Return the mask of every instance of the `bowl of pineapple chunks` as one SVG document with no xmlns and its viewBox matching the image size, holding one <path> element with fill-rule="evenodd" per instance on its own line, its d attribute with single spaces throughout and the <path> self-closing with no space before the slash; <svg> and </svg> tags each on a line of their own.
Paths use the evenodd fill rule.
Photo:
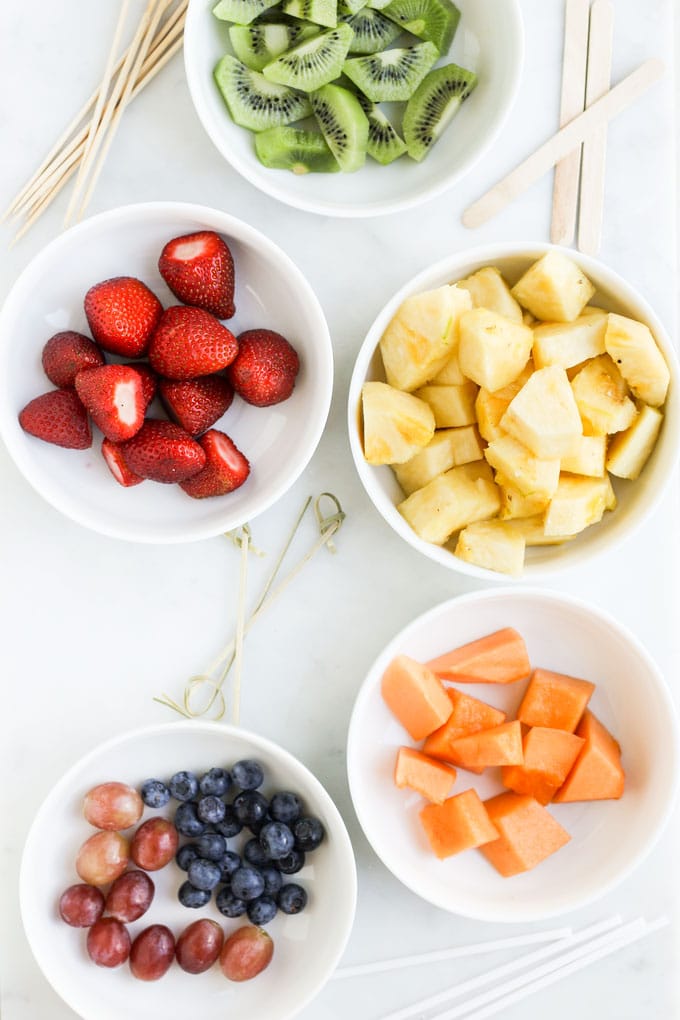
<svg viewBox="0 0 680 1020">
<path fill-rule="evenodd" d="M 354 461 L 366 491 L 387 523 L 412 546 L 442 565 L 485 580 L 544 576 L 581 563 L 627 539 L 659 503 L 680 453 L 679 367 L 670 339 L 651 307 L 629 284 L 602 263 L 558 246 L 517 244 L 484 248 L 453 255 L 423 271 L 395 294 L 375 320 L 357 357 L 349 392 L 349 434 Z"/>
</svg>

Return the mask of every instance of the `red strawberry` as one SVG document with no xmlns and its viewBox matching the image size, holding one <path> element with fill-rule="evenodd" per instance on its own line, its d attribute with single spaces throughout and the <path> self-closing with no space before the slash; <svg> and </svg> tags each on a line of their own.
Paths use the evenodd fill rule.
<svg viewBox="0 0 680 1020">
<path fill-rule="evenodd" d="M 184 381 L 160 380 L 159 385 L 159 393 L 164 406 L 170 416 L 191 435 L 197 436 L 203 433 L 223 415 L 232 403 L 234 392 L 226 376 L 212 375 Z"/>
<path fill-rule="evenodd" d="M 153 419 L 147 419 L 141 429 L 133 438 L 122 444 L 122 455 L 128 468 L 140 477 L 164 483 L 183 482 L 200 472 L 205 465 L 206 455 L 202 447 L 179 426 L 170 422 Z"/>
<path fill-rule="evenodd" d="M 47 442 L 70 449 L 86 449 L 92 446 L 92 435 L 86 410 L 73 389 L 60 389 L 45 393 L 29 402 L 19 415 L 20 426 L 27 432 Z"/>
<path fill-rule="evenodd" d="M 80 333 L 72 331 L 64 331 L 56 334 L 47 341 L 42 351 L 42 363 L 45 373 L 52 383 L 60 388 L 73 387 L 76 374 L 83 369 L 97 367 L 104 364 L 104 357 L 92 340 Z"/>
<path fill-rule="evenodd" d="M 292 393 L 299 368 L 299 359 L 295 350 L 284 337 L 274 331 L 263 329 L 253 329 L 243 333 L 238 337 L 239 353 L 228 371 L 229 378 L 235 390 L 246 402 L 258 406 L 268 406 L 286 400 Z"/>
<path fill-rule="evenodd" d="M 142 383 L 142 392 L 146 409 L 151 404 L 156 394 L 158 379 L 156 374 L 146 362 L 133 362 L 131 363 L 125 363 L 125 366 L 132 368 L 139 373 Z"/>
<path fill-rule="evenodd" d="M 160 256 L 158 267 L 161 275 L 174 295 L 185 304 L 206 310 L 220 319 L 230 319 L 234 314 L 234 264 L 230 250 L 220 236 L 210 231 L 202 231 L 175 238 L 166 244 Z"/>
<path fill-rule="evenodd" d="M 184 380 L 214 373 L 230 365 L 238 353 L 238 343 L 234 335 L 211 314 L 198 308 L 174 306 L 165 310 L 151 340 L 149 351 L 149 358 L 152 368 L 161 375 L 170 379 Z"/>
<path fill-rule="evenodd" d="M 87 292 L 84 303 L 85 311 L 93 337 L 104 350 L 127 357 L 141 357 L 146 351 L 152 333 L 162 315 L 162 305 L 147 286 L 139 280 L 131 277 L 116 277 L 97 284 Z"/>
<path fill-rule="evenodd" d="M 78 395 L 97 425 L 108 439 L 118 443 L 129 439 L 137 433 L 143 424 L 146 407 L 141 374 L 132 367 L 116 364 L 86 370 L 77 374 L 75 384 Z"/>
<path fill-rule="evenodd" d="M 192 498 L 202 498 L 223 495 L 232 491 L 244 484 L 250 472 L 249 462 L 225 433 L 213 429 L 205 433 L 199 440 L 206 456 L 206 463 L 202 471 L 187 481 L 181 483 L 181 488 Z"/>
<path fill-rule="evenodd" d="M 118 483 L 124 487 L 131 487 L 141 483 L 144 479 L 133 472 L 129 469 L 124 459 L 123 454 L 119 445 L 104 437 L 102 444 L 101 451 L 103 456 L 111 472 Z"/>
</svg>

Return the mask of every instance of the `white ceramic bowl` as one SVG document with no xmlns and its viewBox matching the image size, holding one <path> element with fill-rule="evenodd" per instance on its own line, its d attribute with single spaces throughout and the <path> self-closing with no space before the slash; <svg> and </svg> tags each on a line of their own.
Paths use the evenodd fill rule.
<svg viewBox="0 0 680 1020">
<path fill-rule="evenodd" d="M 359 692 L 350 722 L 347 757 L 351 794 L 360 823 L 376 854 L 401 882 L 424 899 L 445 910 L 489 922 L 530 922 L 576 909 L 608 892 L 640 864 L 658 839 L 671 812 L 677 791 L 680 762 L 678 728 L 672 701 L 659 670 L 639 642 L 609 615 L 573 598 L 537 589 L 493 589 L 452 599 L 423 614 L 398 634 L 378 656 Z M 386 707 L 379 690 L 382 674 L 394 655 L 403 653 L 422 661 L 508 625 L 517 629 L 526 640 L 532 664 L 588 679 L 597 684 L 589 705 L 620 742 L 627 786 L 621 800 L 550 805 L 549 810 L 571 835 L 571 841 L 528 873 L 503 879 L 479 852 L 471 850 L 441 861 L 433 855 L 417 815 L 425 801 L 416 793 L 395 787 L 392 776 L 398 746 L 414 744 Z M 464 685 L 461 689 L 514 715 L 527 685 L 522 682 L 508 685 Z M 498 769 L 489 769 L 480 777 L 460 769 L 452 794 L 474 786 L 483 799 L 502 791 Z"/>
<path fill-rule="evenodd" d="M 671 382 L 665 408 L 665 420 L 654 451 L 638 481 L 624 481 L 612 478 L 618 501 L 616 511 L 607 514 L 601 523 L 588 528 L 574 539 L 561 545 L 527 548 L 523 575 L 515 578 L 467 563 L 446 549 L 420 539 L 395 508 L 404 497 L 390 467 L 372 467 L 364 459 L 361 432 L 361 390 L 365 381 L 386 379 L 378 347 L 381 336 L 401 303 L 407 296 L 462 279 L 483 266 L 494 265 L 500 269 L 510 284 L 514 284 L 530 264 L 555 246 L 539 243 L 517 243 L 489 246 L 456 253 L 429 267 L 410 280 L 393 296 L 376 317 L 358 353 L 350 384 L 348 403 L 348 425 L 351 449 L 359 476 L 369 497 L 385 520 L 405 541 L 432 560 L 453 570 L 489 581 L 531 581 L 583 563 L 627 540 L 658 505 L 673 474 L 680 452 L 680 368 L 673 345 L 663 325 L 647 302 L 621 277 L 601 262 L 566 249 L 557 249 L 576 261 L 597 288 L 591 303 L 645 322 L 651 329 L 670 369 Z"/>
<path fill-rule="evenodd" d="M 190 0 L 184 39 L 185 65 L 190 92 L 197 114 L 215 146 L 236 171 L 261 190 L 287 204 L 324 215 L 355 217 L 385 214 L 431 199 L 452 186 L 490 149 L 514 103 L 523 65 L 523 30 L 518 0 L 460 0 L 461 19 L 449 56 L 438 63 L 455 62 L 478 72 L 479 83 L 448 129 L 421 164 L 404 157 L 385 168 L 370 160 L 355 174 L 309 174 L 299 177 L 288 171 L 270 170 L 260 164 L 255 154 L 252 133 L 233 123 L 213 79 L 213 69 L 225 52 L 233 52 L 229 42 L 228 25 L 211 15 L 216 0 Z"/>
<path fill-rule="evenodd" d="M 351 844 L 341 817 L 328 794 L 314 776 L 286 750 L 257 735 L 230 726 L 200 722 L 179 722 L 133 731 L 99 747 L 72 767 L 56 784 L 36 815 L 24 849 L 20 883 L 21 909 L 25 932 L 39 966 L 57 993 L 85 1020 L 179 1020 L 198 1015 L 204 1020 L 246 1020 L 266 1016 L 268 1020 L 287 1020 L 304 1007 L 320 990 L 337 965 L 351 932 L 356 900 L 356 872 Z M 175 964 L 159 982 L 150 984 L 134 979 L 126 964 L 109 973 L 94 965 L 84 952 L 85 932 L 63 924 L 56 907 L 62 891 L 78 879 L 73 866 L 78 847 L 93 831 L 82 817 L 83 794 L 100 782 L 117 780 L 138 786 L 149 777 L 167 778 L 182 768 L 200 773 L 213 766 L 227 767 L 242 758 L 255 758 L 265 767 L 264 793 L 290 789 L 301 795 L 307 811 L 320 818 L 326 830 L 325 840 L 294 879 L 306 888 L 310 899 L 306 909 L 296 917 L 279 914 L 267 928 L 275 943 L 274 957 L 268 969 L 251 982 L 232 984 L 223 977 L 218 965 L 200 976 L 187 975 Z M 149 912 L 129 927 L 132 938 L 150 924 L 165 923 L 177 936 L 187 925 L 203 916 L 219 921 L 227 935 L 248 920 L 223 918 L 213 904 L 200 910 L 189 910 L 177 902 L 177 889 L 186 876 L 172 863 L 151 875 L 157 890 Z M 157 811 L 146 808 L 143 818 L 173 814 L 170 807 Z M 229 848 L 237 848 L 246 836 L 231 839 Z"/>
<path fill-rule="evenodd" d="M 14 286 L 0 314 L 0 432 L 18 468 L 44 498 L 68 517 L 97 531 L 119 538 L 156 543 L 180 542 L 213 536 L 238 526 L 270 507 L 297 479 L 313 455 L 325 425 L 332 393 L 333 361 L 329 331 L 319 303 L 305 277 L 285 253 L 254 228 L 222 212 L 195 205 L 159 202 L 118 208 L 85 221 L 54 240 L 27 267 Z M 96 282 L 118 275 L 138 276 L 155 292 L 164 306 L 178 303 L 158 273 L 157 264 L 163 245 L 173 237 L 200 229 L 213 229 L 226 238 L 234 257 L 236 274 L 236 316 L 227 323 L 234 333 L 260 326 L 277 330 L 286 336 L 300 354 L 301 369 L 291 398 L 270 408 L 256 408 L 237 398 L 217 426 L 227 432 L 251 462 L 251 475 L 241 488 L 223 497 L 200 500 L 188 498 L 179 487 L 148 482 L 126 490 L 115 482 L 100 454 L 101 436 L 96 429 L 92 449 L 84 451 L 65 450 L 34 438 L 21 430 L 16 416 L 31 398 L 52 388 L 41 367 L 41 351 L 46 340 L 58 330 L 73 329 L 90 334 L 82 305 L 86 291 Z"/>
</svg>

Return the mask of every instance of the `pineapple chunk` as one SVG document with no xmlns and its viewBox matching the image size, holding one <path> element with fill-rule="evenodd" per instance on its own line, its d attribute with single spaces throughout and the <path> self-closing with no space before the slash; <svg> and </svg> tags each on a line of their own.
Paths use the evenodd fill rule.
<svg viewBox="0 0 680 1020">
<path fill-rule="evenodd" d="M 533 331 L 521 322 L 515 322 L 485 308 L 476 308 L 463 314 L 460 318 L 458 356 L 461 369 L 468 378 L 487 389 L 495 391 L 511 383 L 524 368 L 530 356 L 533 339 Z"/>
<path fill-rule="evenodd" d="M 468 381 L 462 371 L 460 367 L 457 348 L 444 366 L 432 379 L 427 381 L 434 385 L 462 385 Z"/>
<path fill-rule="evenodd" d="M 458 321 L 462 312 L 472 307 L 472 300 L 468 291 L 447 285 L 440 288 L 411 296 L 404 301 L 387 327 L 380 341 L 380 346 L 387 382 L 400 390 L 413 391 L 433 377 L 448 361 L 455 349 L 458 339 Z"/>
<path fill-rule="evenodd" d="M 557 489 L 552 498 L 544 519 L 544 531 L 546 535 L 573 535 L 600 521 L 606 508 L 608 493 L 605 480 L 565 474 L 561 475 Z"/>
<path fill-rule="evenodd" d="M 525 446 L 509 435 L 504 435 L 489 444 L 485 452 L 485 458 L 491 466 L 520 491 L 521 495 L 551 498 L 557 488 L 559 480 L 560 463 L 558 459 L 540 459 L 535 457 Z"/>
<path fill-rule="evenodd" d="M 455 549 L 455 555 L 467 562 L 495 571 L 512 575 L 520 575 L 524 564 L 525 540 L 521 534 L 499 521 L 489 521 L 470 524 L 460 532 Z"/>
<path fill-rule="evenodd" d="M 525 310 L 522 315 L 522 321 L 525 325 L 529 326 L 533 326 L 538 321 L 535 316 L 531 314 L 531 312 Z"/>
<path fill-rule="evenodd" d="M 578 444 L 572 453 L 561 458 L 561 471 L 592 477 L 602 478 L 605 474 L 605 458 L 607 450 L 607 436 L 579 436 Z"/>
<path fill-rule="evenodd" d="M 505 522 L 507 528 L 515 531 L 523 537 L 527 547 L 558 545 L 570 540 L 574 535 L 564 535 L 558 536 L 546 535 L 544 529 L 544 515 L 540 514 L 526 518 L 509 520 Z"/>
<path fill-rule="evenodd" d="M 500 423 L 500 427 L 527 447 L 537 457 L 545 460 L 566 456 L 574 450 L 582 433 L 582 425 L 576 401 L 564 369 L 556 364 L 535 371 L 511 402 Z"/>
<path fill-rule="evenodd" d="M 475 426 L 467 426 L 460 428 L 443 429 L 436 432 L 428 445 L 408 461 L 394 468 L 395 475 L 402 489 L 407 496 L 426 485 L 438 475 L 456 466 L 473 461 L 481 461 L 483 457 L 483 448 Z"/>
<path fill-rule="evenodd" d="M 587 362 L 571 381 L 571 386 L 582 421 L 584 434 L 595 435 L 604 435 L 611 434 L 628 429 L 637 415 L 637 409 L 628 395 L 627 386 L 618 369 L 610 357 L 606 354 Z"/>
<path fill-rule="evenodd" d="M 495 392 L 481 388 L 476 398 L 475 409 L 479 431 L 483 438 L 489 443 L 505 434 L 499 424 L 510 403 L 530 377 L 534 369 L 533 361 L 530 359 L 524 369 L 516 379 L 505 387 Z"/>
<path fill-rule="evenodd" d="M 609 474 L 607 474 L 604 479 L 605 493 L 605 510 L 611 511 L 615 509 L 618 501 Z"/>
<path fill-rule="evenodd" d="M 585 309 L 583 314 L 570 323 L 544 323 L 534 327 L 534 337 L 533 356 L 536 366 L 540 368 L 555 364 L 566 369 L 605 353 L 605 336 L 608 318 L 607 313 L 594 309 L 588 314 Z"/>
<path fill-rule="evenodd" d="M 381 382 L 366 382 L 362 390 L 364 441 L 364 454 L 368 463 L 375 465 L 400 463 L 409 460 L 416 452 L 429 443 L 433 436 L 435 427 L 434 415 L 429 405 L 410 394 L 401 391 Z"/>
<path fill-rule="evenodd" d="M 618 477 L 630 479 L 638 478 L 654 447 L 663 421 L 663 414 L 657 409 L 641 404 L 638 416 L 630 428 L 617 434 L 611 441 L 606 461 L 607 470 Z"/>
<path fill-rule="evenodd" d="M 461 385 L 442 386 L 438 385 L 427 385 L 417 390 L 414 395 L 425 402 L 431 407 L 434 414 L 437 428 L 459 427 L 474 424 L 476 420 L 475 403 L 477 388 L 475 384 L 469 381 Z"/>
<path fill-rule="evenodd" d="M 500 489 L 501 507 L 499 514 L 500 520 L 509 520 L 525 518 L 544 513 L 550 501 L 549 497 L 539 494 L 533 494 L 525 495 L 501 474 L 497 473 L 495 479 Z"/>
<path fill-rule="evenodd" d="M 512 297 L 509 287 L 498 269 L 494 267 L 484 267 L 465 279 L 458 282 L 457 286 L 468 290 L 471 294 L 474 307 L 489 309 L 508 319 L 517 322 L 522 322 L 522 311 L 516 300 Z"/>
<path fill-rule="evenodd" d="M 604 339 L 606 350 L 616 364 L 635 396 L 646 404 L 653 406 L 661 406 L 665 400 L 670 379 L 669 369 L 661 352 L 649 328 L 641 322 L 613 313 L 608 316 L 608 323 Z"/>
<path fill-rule="evenodd" d="M 554 250 L 547 253 L 531 266 L 512 289 L 512 294 L 520 304 L 540 320 L 550 322 L 570 322 L 577 318 L 595 292 L 595 288 L 574 262 L 559 252 Z"/>
<path fill-rule="evenodd" d="M 398 506 L 398 510 L 420 538 L 442 546 L 452 533 L 476 521 L 492 518 L 498 511 L 500 502 L 497 487 L 494 482 L 482 477 L 473 477 L 473 463 L 454 468 L 438 476 L 424 487 L 416 491 Z"/>
</svg>

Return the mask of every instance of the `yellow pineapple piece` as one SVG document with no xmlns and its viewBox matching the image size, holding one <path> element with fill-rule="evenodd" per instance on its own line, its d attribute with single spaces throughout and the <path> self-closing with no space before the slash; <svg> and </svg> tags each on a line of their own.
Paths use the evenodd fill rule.
<svg viewBox="0 0 680 1020">
<path fill-rule="evenodd" d="M 468 381 L 460 367 L 457 348 L 445 364 L 429 382 L 434 385 L 462 385 Z"/>
<path fill-rule="evenodd" d="M 609 355 L 605 354 L 587 362 L 571 381 L 571 386 L 582 421 L 584 434 L 595 435 L 606 435 L 622 431 L 630 427 L 638 413 L 634 403 L 628 395 L 628 389 L 624 379 Z"/>
<path fill-rule="evenodd" d="M 488 443 L 505 434 L 499 423 L 511 401 L 530 377 L 534 369 L 534 362 L 530 359 L 524 369 L 516 379 L 506 386 L 495 392 L 480 388 L 475 404 L 479 432 Z"/>
<path fill-rule="evenodd" d="M 499 506 L 498 488 L 493 481 L 483 477 L 474 477 L 473 463 L 454 468 L 438 476 L 425 486 L 410 495 L 397 508 L 419 537 L 425 541 L 443 545 L 454 532 L 473 522 L 491 518 L 498 512 Z"/>
<path fill-rule="evenodd" d="M 534 515 L 535 516 L 505 521 L 506 527 L 520 534 L 524 538 L 526 547 L 536 547 L 562 544 L 575 536 L 565 535 L 558 536 L 545 534 L 544 525 L 544 514 Z"/>
<path fill-rule="evenodd" d="M 508 319 L 518 322 L 522 322 L 522 311 L 518 303 L 513 297 L 507 284 L 497 267 L 484 267 L 466 278 L 458 282 L 457 286 L 470 291 L 474 307 L 489 309 Z"/>
<path fill-rule="evenodd" d="M 549 497 L 542 494 L 523 494 L 520 490 L 501 474 L 497 473 L 495 479 L 500 490 L 501 508 L 499 514 L 501 520 L 509 520 L 525 518 L 544 513 L 550 501 Z"/>
<path fill-rule="evenodd" d="M 573 535 L 600 521 L 605 511 L 608 497 L 608 488 L 605 480 L 574 475 L 562 474 L 544 518 L 544 531 L 546 535 Z"/>
<path fill-rule="evenodd" d="M 532 330 L 520 322 L 513 321 L 485 308 L 475 308 L 460 316 L 458 355 L 460 368 L 467 377 L 488 390 L 495 391 L 511 383 L 523 370 L 530 356 L 533 339 Z"/>
<path fill-rule="evenodd" d="M 414 395 L 428 404 L 434 413 L 437 428 L 459 427 L 474 424 L 476 420 L 475 403 L 477 392 L 477 386 L 469 381 L 462 385 L 456 386 L 427 385 L 417 390 Z"/>
<path fill-rule="evenodd" d="M 538 321 L 536 317 L 529 311 L 525 310 L 522 315 L 522 321 L 525 325 L 530 326 L 534 326 Z"/>
<path fill-rule="evenodd" d="M 538 459 L 521 443 L 509 435 L 504 435 L 490 443 L 485 451 L 485 457 L 488 463 L 524 496 L 551 498 L 555 491 L 559 481 L 560 463 L 558 459 Z"/>
<path fill-rule="evenodd" d="M 525 539 L 521 534 L 500 521 L 473 522 L 460 532 L 455 549 L 455 555 L 467 562 L 495 571 L 517 576 L 521 573 L 524 563 Z"/>
<path fill-rule="evenodd" d="M 638 478 L 654 448 L 663 420 L 663 414 L 657 409 L 643 404 L 639 408 L 639 414 L 629 429 L 619 433 L 611 440 L 606 460 L 607 470 L 618 477 L 629 479 Z"/>
<path fill-rule="evenodd" d="M 607 313 L 598 309 L 592 309 L 588 314 L 584 308 L 584 313 L 570 323 L 543 323 L 534 327 L 533 359 L 537 367 L 542 368 L 551 365 L 559 365 L 567 369 L 605 353 L 605 335 L 608 319 Z"/>
<path fill-rule="evenodd" d="M 602 478 L 605 474 L 605 458 L 607 450 L 607 436 L 579 436 L 577 445 L 571 453 L 561 458 L 561 471 L 586 476 Z"/>
<path fill-rule="evenodd" d="M 458 340 L 458 321 L 462 312 L 472 307 L 472 300 L 468 291 L 448 285 L 411 296 L 404 300 L 379 341 L 387 382 L 396 388 L 407 391 L 413 391 L 437 374 L 444 366 L 456 348 Z"/>
<path fill-rule="evenodd" d="M 545 322 L 567 322 L 575 320 L 595 292 L 595 288 L 576 263 L 557 251 L 549 251 L 531 266 L 512 289 L 511 293 L 522 306 L 527 309 L 537 318 Z"/>
<path fill-rule="evenodd" d="M 618 501 L 609 474 L 606 474 L 603 480 L 605 491 L 605 510 L 611 511 L 615 509 Z"/>
<path fill-rule="evenodd" d="M 492 469 L 485 459 L 475 461 L 460 465 L 457 469 L 461 477 L 465 477 L 472 481 L 476 481 L 480 479 L 494 483 L 494 473 Z"/>
<path fill-rule="evenodd" d="M 670 379 L 668 366 L 650 330 L 645 324 L 612 312 L 608 317 L 608 323 L 604 339 L 607 352 L 615 363 L 635 396 L 649 406 L 661 406 L 665 400 Z"/>
<path fill-rule="evenodd" d="M 581 419 L 571 386 L 563 368 L 556 364 L 535 371 L 509 405 L 500 423 L 500 427 L 526 446 L 537 457 L 545 460 L 564 457 L 574 450 L 582 431 Z"/>
<path fill-rule="evenodd" d="M 400 463 L 409 460 L 416 452 L 429 443 L 434 434 L 435 425 L 433 412 L 427 403 L 381 382 L 366 382 L 362 389 L 364 455 L 368 463 L 375 465 Z"/>
<path fill-rule="evenodd" d="M 456 466 L 473 461 L 481 461 L 483 457 L 483 447 L 476 429 L 473 425 L 467 427 L 443 429 L 436 431 L 430 443 L 409 460 L 402 464 L 395 466 L 394 471 L 398 482 L 407 496 L 423 487 L 438 475 Z"/>
</svg>

